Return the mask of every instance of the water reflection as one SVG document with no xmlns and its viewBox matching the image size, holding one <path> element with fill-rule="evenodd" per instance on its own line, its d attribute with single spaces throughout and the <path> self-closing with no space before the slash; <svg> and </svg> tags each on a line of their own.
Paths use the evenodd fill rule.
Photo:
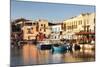
<svg viewBox="0 0 100 67">
<path fill-rule="evenodd" d="M 37 49 L 37 47 L 32 44 L 28 45 L 23 46 L 22 52 L 23 54 L 23 61 L 25 65 L 30 64 L 40 64 L 49 63 L 50 58 L 49 58 L 51 55 L 49 50 L 42 50 L 44 51 Z M 42 62 L 41 63 L 41 61 L 42 61 Z"/>
<path fill-rule="evenodd" d="M 35 63 L 33 64 L 37 63 L 38 55 L 38 51 L 36 47 L 37 46 L 30 45 L 32 44 L 29 45 L 25 44 L 27 45 L 23 46 L 22 50 L 23 56 L 23 60 L 24 64 L 31 64 L 33 62 Z M 35 60 L 33 60 L 33 59 L 34 59 Z"/>
<path fill-rule="evenodd" d="M 90 50 L 83 50 L 83 49 L 75 51 L 67 51 L 64 53 L 52 53 L 52 51 L 50 50 L 40 50 L 33 44 L 23 44 L 25 45 L 21 48 L 19 49 L 15 48 L 17 49 L 12 48 L 11 51 L 12 51 L 11 54 L 12 52 L 11 57 L 11 64 L 14 65 L 23 65 L 38 64 L 43 64 L 56 63 L 60 63 L 71 62 L 75 62 L 90 61 L 94 61 L 95 59 L 95 51 L 93 50 L 88 49 Z"/>
<path fill-rule="evenodd" d="M 63 61 L 63 55 L 59 54 L 53 54 L 52 57 L 52 63 L 62 63 Z"/>
</svg>

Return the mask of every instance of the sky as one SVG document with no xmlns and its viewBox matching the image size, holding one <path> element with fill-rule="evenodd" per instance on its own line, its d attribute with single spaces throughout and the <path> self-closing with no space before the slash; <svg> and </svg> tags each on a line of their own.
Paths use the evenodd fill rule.
<svg viewBox="0 0 100 67">
<path fill-rule="evenodd" d="M 27 2 L 19 1 L 11 0 L 11 19 L 14 19 L 12 20 L 20 18 L 24 18 L 32 20 L 41 19 L 46 19 L 50 21 L 62 21 L 66 19 L 70 18 L 74 16 L 76 16 L 82 13 L 91 13 L 95 12 L 95 6 L 91 5 L 81 5 L 67 4 L 60 4 L 48 3 L 34 2 Z"/>
</svg>

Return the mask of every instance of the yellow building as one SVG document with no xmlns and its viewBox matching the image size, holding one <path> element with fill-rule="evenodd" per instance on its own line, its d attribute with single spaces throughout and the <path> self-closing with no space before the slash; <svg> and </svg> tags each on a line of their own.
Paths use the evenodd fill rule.
<svg viewBox="0 0 100 67">
<path fill-rule="evenodd" d="M 48 37 L 50 34 L 51 33 L 48 21 L 43 19 L 39 19 L 39 20 L 34 21 L 37 22 L 38 33 L 42 33 L 46 35 L 44 36 Z"/>
<path fill-rule="evenodd" d="M 95 13 L 84 13 L 86 14 L 81 14 L 77 16 L 71 18 L 67 20 L 63 21 L 62 30 L 63 28 L 63 38 L 68 39 L 78 39 L 77 35 L 75 34 L 83 31 L 84 32 L 94 32 L 95 30 Z"/>
<path fill-rule="evenodd" d="M 20 19 L 17 19 L 11 22 L 11 36 L 12 34 L 11 38 L 14 38 L 12 39 L 18 41 L 19 40 L 23 40 L 23 34 L 22 27 L 23 27 L 25 22 L 27 21 L 29 21 L 23 18 L 18 18 Z"/>
<path fill-rule="evenodd" d="M 34 21 L 26 21 L 24 24 L 23 28 L 22 26 L 23 36 L 24 41 L 25 40 L 29 40 L 36 39 L 37 33 L 38 35 L 37 27 L 37 23 L 34 23 Z"/>
<path fill-rule="evenodd" d="M 51 33 L 49 25 L 47 20 L 41 19 L 33 21 L 31 20 L 25 20 L 27 19 L 19 18 L 21 19 L 17 19 L 14 21 L 14 25 L 19 27 L 23 33 L 22 36 L 23 34 L 23 40 L 29 40 L 36 39 L 38 35 L 42 34 L 46 37 L 48 37 L 50 34 Z"/>
</svg>

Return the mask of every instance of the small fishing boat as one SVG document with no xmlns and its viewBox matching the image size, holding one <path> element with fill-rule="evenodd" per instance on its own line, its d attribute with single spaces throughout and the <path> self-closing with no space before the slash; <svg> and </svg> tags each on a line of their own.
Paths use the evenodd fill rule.
<svg viewBox="0 0 100 67">
<path fill-rule="evenodd" d="M 55 53 L 62 53 L 66 51 L 67 50 L 65 46 L 57 44 L 54 44 L 52 47 L 52 52 Z"/>
<path fill-rule="evenodd" d="M 50 50 L 52 48 L 52 44 L 51 44 L 47 41 L 41 41 L 37 43 L 37 48 L 43 50 Z"/>
<path fill-rule="evenodd" d="M 54 44 L 52 47 L 52 52 L 57 53 L 63 53 L 67 51 L 71 51 L 72 50 L 72 46 L 69 44 L 65 44 L 67 43 L 63 44 Z"/>
</svg>

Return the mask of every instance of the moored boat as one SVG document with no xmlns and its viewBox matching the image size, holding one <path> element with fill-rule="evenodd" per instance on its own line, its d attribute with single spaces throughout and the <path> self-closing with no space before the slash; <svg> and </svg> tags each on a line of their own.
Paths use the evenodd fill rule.
<svg viewBox="0 0 100 67">
<path fill-rule="evenodd" d="M 63 45 L 55 44 L 52 46 L 52 52 L 55 53 L 62 53 L 66 52 L 68 47 L 66 47 L 66 46 L 62 44 Z"/>
<path fill-rule="evenodd" d="M 37 48 L 43 50 L 50 50 L 52 48 L 52 44 L 51 44 L 47 41 L 41 41 L 37 43 Z"/>
</svg>

